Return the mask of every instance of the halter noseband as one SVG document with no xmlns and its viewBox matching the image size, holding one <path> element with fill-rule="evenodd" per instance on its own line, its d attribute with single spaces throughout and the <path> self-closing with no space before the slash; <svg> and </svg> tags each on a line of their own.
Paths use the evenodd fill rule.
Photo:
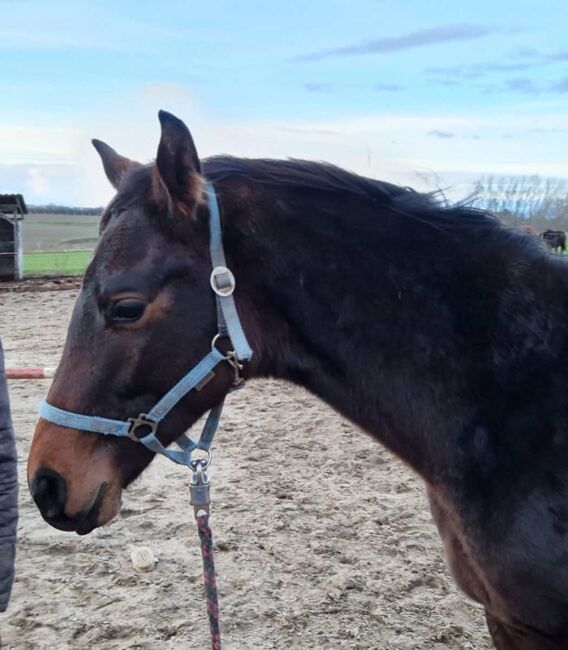
<svg viewBox="0 0 568 650">
<path fill-rule="evenodd" d="M 228 269 L 223 248 L 219 208 L 214 188 L 210 182 L 206 186 L 210 216 L 210 254 L 213 268 L 210 279 L 211 286 L 216 296 L 218 332 L 213 339 L 210 352 L 199 362 L 167 393 L 147 412 L 123 421 L 80 414 L 58 408 L 44 400 L 41 405 L 39 415 L 44 419 L 61 426 L 107 435 L 129 438 L 144 445 L 153 452 L 161 454 L 179 464 L 192 466 L 192 452 L 198 448 L 210 454 L 210 448 L 221 416 L 224 400 L 210 411 L 199 439 L 195 441 L 183 434 L 175 441 L 180 450 L 167 449 L 159 440 L 156 435 L 159 424 L 179 401 L 193 389 L 200 390 L 213 376 L 213 369 L 222 362 L 228 362 L 235 371 L 234 389 L 244 384 L 240 373 L 242 362 L 250 360 L 253 354 L 243 330 L 233 297 L 235 279 L 232 272 Z M 215 347 L 219 337 L 228 337 L 234 348 L 225 355 Z"/>
</svg>

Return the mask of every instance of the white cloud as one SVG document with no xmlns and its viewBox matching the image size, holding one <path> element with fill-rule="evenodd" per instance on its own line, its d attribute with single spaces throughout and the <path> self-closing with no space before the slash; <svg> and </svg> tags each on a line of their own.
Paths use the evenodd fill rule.
<svg viewBox="0 0 568 650">
<path fill-rule="evenodd" d="M 18 122 L 0 124 L 0 159 L 3 164 L 63 164 L 73 162 L 75 157 L 74 146 L 84 136 L 77 128 L 52 125 L 26 124 Z"/>
<path fill-rule="evenodd" d="M 189 102 L 194 103 L 195 97 L 190 88 L 180 83 L 174 82 L 151 82 L 143 85 L 140 89 L 140 96 L 146 100 L 150 100 L 166 102 L 175 101 Z"/>
<path fill-rule="evenodd" d="M 144 162 L 154 158 L 159 138 L 158 108 L 173 111 L 188 124 L 202 157 L 219 153 L 256 157 L 293 157 L 326 160 L 363 174 L 424 189 L 432 189 L 432 184 L 456 187 L 450 194 L 455 199 L 468 193 L 468 180 L 484 174 L 514 174 L 568 177 L 568 115 L 557 109 L 558 105 L 548 105 L 546 113 L 546 128 L 555 133 L 553 137 L 544 136 L 536 127 L 542 126 L 541 110 L 514 109 L 472 114 L 434 115 L 373 114 L 330 120 L 278 119 L 255 121 L 228 119 L 201 105 L 189 87 L 173 83 L 153 83 L 141 87 L 132 98 L 117 98 L 102 116 L 98 113 L 72 127 L 22 124 L 0 126 L 0 160 L 6 165 L 0 168 L 0 187 L 6 186 L 7 164 L 26 173 L 27 184 L 33 169 L 35 190 L 43 190 L 53 201 L 86 205 L 102 205 L 112 196 L 112 189 L 104 176 L 98 157 L 90 143 L 92 137 L 103 139 L 125 156 Z M 439 140 L 427 134 L 433 131 L 452 132 L 456 137 Z"/>
<path fill-rule="evenodd" d="M 39 197 L 48 195 L 50 188 L 50 184 L 43 172 L 37 168 L 32 168 L 28 170 L 28 185 L 32 194 Z"/>
</svg>

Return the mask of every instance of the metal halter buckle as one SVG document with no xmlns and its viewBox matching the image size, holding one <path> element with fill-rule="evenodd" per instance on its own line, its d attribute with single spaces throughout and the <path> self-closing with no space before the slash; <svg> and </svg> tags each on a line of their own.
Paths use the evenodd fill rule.
<svg viewBox="0 0 568 650">
<path fill-rule="evenodd" d="M 151 434 L 155 434 L 158 427 L 158 422 L 152 419 L 145 413 L 141 413 L 136 418 L 128 418 L 129 427 L 128 429 L 127 436 L 134 441 L 139 442 L 143 438 Z M 137 429 L 142 429 L 141 433 L 136 433 Z"/>
<path fill-rule="evenodd" d="M 210 283 L 213 290 L 216 294 L 222 297 L 230 296 L 234 292 L 236 284 L 235 278 L 231 270 L 224 266 L 217 266 L 212 270 L 210 278 Z"/>
<path fill-rule="evenodd" d="M 232 366 L 234 373 L 234 378 L 232 386 L 233 390 L 242 387 L 244 384 L 244 379 L 241 373 L 243 368 L 243 364 L 239 361 L 235 351 L 233 350 L 226 353 L 225 360 Z"/>
</svg>

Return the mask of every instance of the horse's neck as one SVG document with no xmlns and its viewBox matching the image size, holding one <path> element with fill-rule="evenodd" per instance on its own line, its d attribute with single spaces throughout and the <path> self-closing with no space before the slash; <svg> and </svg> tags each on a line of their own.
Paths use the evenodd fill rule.
<svg viewBox="0 0 568 650">
<path fill-rule="evenodd" d="M 547 307 L 537 295 L 523 296 L 522 282 L 497 288 L 488 285 L 483 269 L 468 269 L 456 259 L 440 270 L 440 278 L 420 280 L 425 260 L 398 260 L 396 251 L 385 251 L 369 234 L 343 233 L 341 225 L 315 230 L 313 224 L 292 220 L 287 230 L 282 215 L 275 214 L 273 228 L 247 238 L 247 256 L 239 271 L 246 287 L 241 294 L 248 304 L 245 309 L 257 356 L 253 371 L 258 376 L 273 376 L 299 383 L 388 446 L 427 479 L 434 481 L 457 462 L 459 438 L 484 426 L 483 414 L 506 388 L 508 374 L 513 372 L 515 350 L 534 347 L 542 336 L 544 345 L 552 344 L 553 331 L 539 320 Z M 531 323 L 522 321 L 520 311 L 531 311 Z M 511 355 L 511 359 L 496 359 L 496 355 Z M 506 342 L 513 340 L 513 351 Z"/>
</svg>

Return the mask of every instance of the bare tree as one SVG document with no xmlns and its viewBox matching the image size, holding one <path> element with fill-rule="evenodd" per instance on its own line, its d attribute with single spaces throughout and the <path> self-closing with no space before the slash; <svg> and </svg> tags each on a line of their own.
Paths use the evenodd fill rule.
<svg viewBox="0 0 568 650">
<path fill-rule="evenodd" d="M 549 178 L 537 176 L 488 176 L 478 180 L 474 187 L 474 195 L 476 204 L 498 215 L 507 223 L 518 226 L 524 225 L 530 226 L 539 232 L 549 229 L 562 230 L 568 230 L 568 180 L 557 178 Z"/>
</svg>

